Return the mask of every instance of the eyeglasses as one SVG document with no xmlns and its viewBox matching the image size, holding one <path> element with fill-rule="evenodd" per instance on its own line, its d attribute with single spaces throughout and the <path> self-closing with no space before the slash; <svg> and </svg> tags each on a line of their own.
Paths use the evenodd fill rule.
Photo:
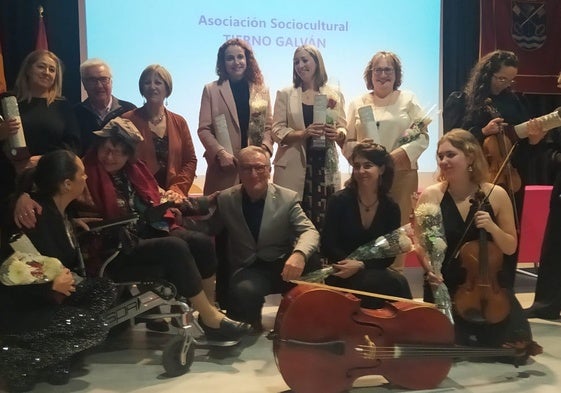
<svg viewBox="0 0 561 393">
<path fill-rule="evenodd" d="M 84 82 L 89 85 L 95 85 L 99 82 L 100 83 L 104 86 L 106 86 L 110 83 L 111 79 L 110 77 L 86 77 L 85 79 L 84 77 Z"/>
<path fill-rule="evenodd" d="M 98 148 L 99 153 L 104 156 L 108 156 L 111 155 L 116 158 L 122 158 L 127 157 L 127 153 L 121 148 L 114 148 L 107 146 L 103 145 Z"/>
<path fill-rule="evenodd" d="M 249 165 L 245 166 L 240 166 L 240 172 L 244 173 L 245 174 L 251 174 L 253 170 L 257 174 L 263 174 L 270 167 L 267 165 Z"/>
<path fill-rule="evenodd" d="M 494 75 L 493 74 L 493 78 L 495 78 L 498 82 L 502 84 L 506 84 L 511 85 L 515 83 L 515 80 L 513 79 L 509 79 L 505 77 Z"/>
<path fill-rule="evenodd" d="M 376 75 L 381 75 L 384 73 L 388 75 L 392 75 L 394 72 L 394 68 L 389 67 L 385 67 L 383 68 L 374 68 L 373 70 Z"/>
</svg>

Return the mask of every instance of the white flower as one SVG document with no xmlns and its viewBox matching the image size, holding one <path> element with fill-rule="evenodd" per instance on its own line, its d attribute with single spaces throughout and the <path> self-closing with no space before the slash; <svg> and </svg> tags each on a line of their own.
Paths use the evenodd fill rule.
<svg viewBox="0 0 561 393">
<path fill-rule="evenodd" d="M 40 261 L 43 266 L 43 275 L 47 281 L 51 281 L 55 279 L 58 275 L 62 273 L 64 267 L 61 262 L 57 259 L 51 257 L 41 256 Z"/>
<path fill-rule="evenodd" d="M 265 100 L 261 98 L 256 98 L 250 101 L 251 114 L 252 113 L 265 113 L 267 110 L 268 106 L 268 102 Z"/>
<path fill-rule="evenodd" d="M 7 279 L 14 285 L 24 285 L 33 283 L 36 279 L 33 275 L 28 265 L 24 262 L 16 258 L 10 265 L 8 270 Z"/>
</svg>

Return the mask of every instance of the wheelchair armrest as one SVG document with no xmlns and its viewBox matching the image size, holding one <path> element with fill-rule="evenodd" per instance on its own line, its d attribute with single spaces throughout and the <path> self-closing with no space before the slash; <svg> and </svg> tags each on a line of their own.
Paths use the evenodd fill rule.
<svg viewBox="0 0 561 393">
<path fill-rule="evenodd" d="M 135 214 L 124 216 L 114 219 L 105 220 L 97 222 L 93 222 L 89 223 L 89 232 L 95 233 L 99 233 L 106 229 L 113 228 L 121 226 L 125 226 L 138 222 L 139 216 Z"/>
</svg>

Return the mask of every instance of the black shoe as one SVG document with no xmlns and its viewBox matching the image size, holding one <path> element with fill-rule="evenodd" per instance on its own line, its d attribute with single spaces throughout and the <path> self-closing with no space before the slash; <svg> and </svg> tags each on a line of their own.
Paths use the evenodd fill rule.
<svg viewBox="0 0 561 393">
<path fill-rule="evenodd" d="M 211 341 L 238 341 L 243 336 L 251 332 L 252 328 L 249 324 L 242 322 L 235 321 L 225 316 L 221 321 L 219 328 L 213 328 L 206 326 L 200 317 L 199 317 L 198 321 L 205 334 L 206 338 Z"/>
<path fill-rule="evenodd" d="M 560 319 L 560 310 L 553 310 L 547 307 L 539 307 L 533 306 L 529 308 L 523 310 L 524 311 L 526 318 L 537 318 L 547 320 L 556 320 Z"/>
</svg>

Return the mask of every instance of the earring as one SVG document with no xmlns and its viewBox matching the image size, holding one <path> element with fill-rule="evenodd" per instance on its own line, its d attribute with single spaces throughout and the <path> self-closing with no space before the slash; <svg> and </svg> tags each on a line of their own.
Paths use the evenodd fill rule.
<svg viewBox="0 0 561 393">
<path fill-rule="evenodd" d="M 473 172 L 473 167 L 470 163 L 470 165 L 468 165 L 467 170 L 469 172 Z"/>
</svg>

